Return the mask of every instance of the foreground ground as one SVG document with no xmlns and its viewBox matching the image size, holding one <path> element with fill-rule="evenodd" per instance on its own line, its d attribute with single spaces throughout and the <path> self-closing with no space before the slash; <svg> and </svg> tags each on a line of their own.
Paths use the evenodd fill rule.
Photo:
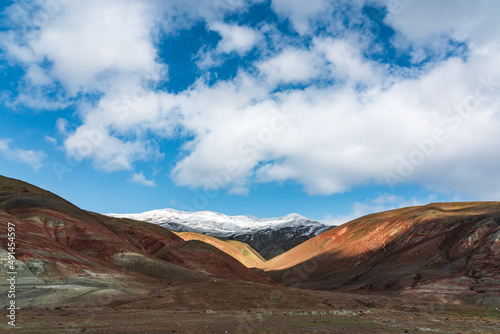
<svg viewBox="0 0 500 334">
<path fill-rule="evenodd" d="M 417 300 L 399 296 L 359 294 L 289 289 L 226 281 L 213 281 L 158 289 L 139 300 L 94 307 L 73 305 L 58 307 L 32 307 L 18 310 L 17 319 L 18 328 L 8 329 L 5 321 L 1 324 L 0 331 L 25 333 L 304 333 L 497 333 L 500 326 L 500 312 L 499 307 L 464 304 L 459 305 L 438 303 L 426 300 Z"/>
</svg>

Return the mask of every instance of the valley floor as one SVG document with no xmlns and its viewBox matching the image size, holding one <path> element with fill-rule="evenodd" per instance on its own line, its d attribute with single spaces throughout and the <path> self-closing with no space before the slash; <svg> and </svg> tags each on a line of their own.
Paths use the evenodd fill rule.
<svg viewBox="0 0 500 334">
<path fill-rule="evenodd" d="M 302 290 L 264 286 L 240 282 L 217 281 L 161 288 L 137 300 L 108 306 L 84 307 L 73 305 L 62 307 L 32 307 L 18 310 L 17 323 L 19 327 L 10 329 L 0 323 L 2 331 L 15 333 L 197 333 L 339 333 L 497 333 L 500 326 L 500 308 L 465 304 L 459 305 L 445 304 L 386 295 L 374 295 Z"/>
</svg>

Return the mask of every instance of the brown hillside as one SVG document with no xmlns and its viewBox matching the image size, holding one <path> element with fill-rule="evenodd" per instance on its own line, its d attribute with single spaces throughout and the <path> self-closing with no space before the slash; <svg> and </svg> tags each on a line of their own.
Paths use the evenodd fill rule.
<svg viewBox="0 0 500 334">
<path fill-rule="evenodd" d="M 212 276 L 269 284 L 269 279 L 253 272 L 230 256 L 216 248 L 208 245 L 197 245 L 183 240 L 172 232 L 156 225 L 130 220 L 111 218 L 82 210 L 52 193 L 20 181 L 0 176 L 0 256 L 3 261 L 7 260 L 6 248 L 8 223 L 15 224 L 16 234 L 16 257 L 20 284 L 46 284 L 53 282 L 73 284 L 83 286 L 134 286 L 149 283 L 173 284 L 208 280 Z M 1 268 L 2 277 L 6 274 L 6 266 Z"/>
<path fill-rule="evenodd" d="M 439 294 L 461 293 L 473 295 L 479 293 L 500 294 L 500 202 L 475 202 L 473 203 L 437 203 L 419 207 L 404 208 L 366 216 L 337 227 L 313 238 L 285 253 L 265 263 L 262 268 L 275 280 L 298 287 L 331 290 L 335 289 L 378 290 L 405 290 L 409 293 L 417 292 Z"/>
</svg>

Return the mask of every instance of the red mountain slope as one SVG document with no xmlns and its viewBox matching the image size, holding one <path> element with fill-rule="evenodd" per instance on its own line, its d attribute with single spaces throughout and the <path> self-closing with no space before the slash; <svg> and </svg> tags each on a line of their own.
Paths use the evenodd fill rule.
<svg viewBox="0 0 500 334">
<path fill-rule="evenodd" d="M 152 224 L 130 220 L 112 218 L 81 210 L 72 204 L 49 192 L 20 181 L 0 176 L 0 258 L 6 261 L 7 229 L 8 222 L 16 225 L 16 256 L 20 273 L 18 279 L 26 283 L 41 284 L 63 281 L 81 284 L 124 285 L 127 281 L 141 284 L 161 281 L 165 283 L 203 281 L 211 278 L 206 275 L 270 284 L 270 279 L 253 272 L 230 256 L 212 246 L 195 242 L 187 242 L 168 230 Z M 2 275 L 5 275 L 5 267 L 1 267 Z"/>
<path fill-rule="evenodd" d="M 262 268 L 268 272 L 274 280 L 305 288 L 326 289 L 341 289 L 397 290 L 406 289 L 410 292 L 455 293 L 472 294 L 485 292 L 500 295 L 500 202 L 475 202 L 473 203 L 439 203 L 418 207 L 412 207 L 365 216 L 316 236 L 291 250 L 265 263 Z"/>
</svg>

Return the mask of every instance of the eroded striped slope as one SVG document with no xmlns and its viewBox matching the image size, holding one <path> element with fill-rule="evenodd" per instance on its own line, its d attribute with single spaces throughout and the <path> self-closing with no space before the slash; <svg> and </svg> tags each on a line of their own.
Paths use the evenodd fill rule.
<svg viewBox="0 0 500 334">
<path fill-rule="evenodd" d="M 493 294 L 500 294 L 500 202 L 475 202 L 473 203 L 439 203 L 418 207 L 412 207 L 365 216 L 321 234 L 285 253 L 265 263 L 263 267 L 274 280 L 305 288 L 328 289 L 347 289 L 400 290 L 407 289 L 435 293 L 457 293 L 472 294 L 485 292 Z"/>
</svg>

